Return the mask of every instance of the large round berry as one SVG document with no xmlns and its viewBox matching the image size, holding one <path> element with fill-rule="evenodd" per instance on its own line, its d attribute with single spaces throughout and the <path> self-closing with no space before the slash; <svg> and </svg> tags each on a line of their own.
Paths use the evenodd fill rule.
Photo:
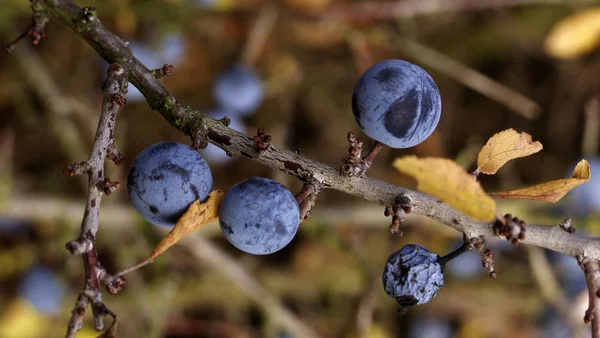
<svg viewBox="0 0 600 338">
<path fill-rule="evenodd" d="M 224 110 L 238 114 L 242 116 L 251 114 L 259 107 L 263 100 L 264 90 L 260 77 L 253 69 L 242 65 L 236 65 L 218 76 L 213 86 L 213 95 L 217 104 Z"/>
<path fill-rule="evenodd" d="M 219 217 L 221 229 L 230 243 L 239 249 L 248 253 L 258 255 L 271 254 L 281 249 L 290 243 L 296 234 L 300 221 L 300 213 L 298 204 L 293 194 L 278 182 L 266 178 L 254 177 L 236 184 L 227 191 L 220 206 Z"/>
<path fill-rule="evenodd" d="M 142 151 L 131 165 L 128 178 L 128 192 L 133 205 L 143 218 L 156 225 L 165 226 L 173 226 L 190 205 L 197 200 L 204 201 L 212 188 L 212 174 L 206 162 L 198 152 L 184 144 L 173 142 L 162 142 L 151 146 Z"/>
<path fill-rule="evenodd" d="M 354 88 L 352 100 L 352 108 L 354 116 L 361 129 L 370 137 L 393 148 L 407 148 L 412 147 L 422 142 L 430 136 L 436 127 L 441 116 L 441 97 L 436 84 L 429 74 L 420 67 L 402 60 L 386 60 L 371 66 L 359 79 Z"/>
<path fill-rule="evenodd" d="M 384 270 L 382 279 L 385 292 L 397 301 L 400 306 L 400 310 L 404 312 L 414 305 L 427 303 L 437 295 L 437 291 L 444 285 L 443 267 L 439 261 L 439 256 L 418 245 L 411 244 L 403 247 L 389 257 L 386 266 Z"/>
</svg>

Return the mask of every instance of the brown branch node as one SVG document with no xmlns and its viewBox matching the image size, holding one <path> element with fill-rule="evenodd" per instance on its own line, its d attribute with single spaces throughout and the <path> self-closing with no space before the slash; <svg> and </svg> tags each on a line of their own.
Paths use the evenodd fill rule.
<svg viewBox="0 0 600 338">
<path fill-rule="evenodd" d="M 271 136 L 266 134 L 264 130 L 262 128 L 258 128 L 257 133 L 258 134 L 254 136 L 254 141 L 256 142 L 257 146 L 257 151 L 259 155 L 268 150 L 271 148 L 271 144 L 272 138 Z"/>
<path fill-rule="evenodd" d="M 127 281 L 124 277 L 118 276 L 118 277 L 107 279 L 106 285 L 106 289 L 110 294 L 115 295 L 119 293 L 127 282 Z"/>
<path fill-rule="evenodd" d="M 83 162 L 71 164 L 64 168 L 63 169 L 62 173 L 71 177 L 77 176 L 86 173 L 90 170 L 91 166 L 88 161 L 81 161 Z"/>
<path fill-rule="evenodd" d="M 572 221 L 571 218 L 567 218 L 564 220 L 558 225 L 560 229 L 561 229 L 568 233 L 573 234 L 576 232 L 576 229 L 572 226 L 571 221 Z"/>
<path fill-rule="evenodd" d="M 312 177 L 310 177 L 305 181 L 302 189 L 296 196 L 296 198 L 300 208 L 300 220 L 306 220 L 310 219 L 310 214 L 311 208 L 315 205 L 316 199 L 318 195 L 323 187 L 323 183 Z"/>
<path fill-rule="evenodd" d="M 112 140 L 109 145 L 107 149 L 107 158 L 113 162 L 117 165 L 121 165 L 124 161 L 125 159 L 123 155 L 119 152 L 114 143 L 114 140 Z"/>
<path fill-rule="evenodd" d="M 127 102 L 127 101 L 124 95 L 120 93 L 114 93 L 111 98 L 111 103 L 112 105 L 117 104 L 120 106 L 124 106 Z"/>
<path fill-rule="evenodd" d="M 163 67 L 156 69 L 152 70 L 151 72 L 152 76 L 158 79 L 160 79 L 169 75 L 174 71 L 174 67 L 172 65 L 168 64 L 164 64 Z"/>
<path fill-rule="evenodd" d="M 85 22 L 89 23 L 95 21 L 97 18 L 96 8 L 92 6 L 86 6 L 82 8 L 83 10 L 83 17 L 81 21 L 85 23 Z"/>
<path fill-rule="evenodd" d="M 496 219 L 493 225 L 493 229 L 496 235 L 503 236 L 514 245 L 518 244 L 518 242 L 525 239 L 525 235 L 526 229 L 525 227 L 526 223 L 518 218 L 514 217 L 510 214 L 507 214 L 504 216 L 505 220 Z"/>
<path fill-rule="evenodd" d="M 17 44 L 23 39 L 28 36 L 30 37 L 33 45 L 38 45 L 41 39 L 46 37 L 45 26 L 49 20 L 49 18 L 45 10 L 44 5 L 39 1 L 35 0 L 31 1 L 32 15 L 32 19 L 30 25 L 14 40 L 5 46 L 8 53 L 12 52 Z"/>
<path fill-rule="evenodd" d="M 105 177 L 104 180 L 98 183 L 98 188 L 102 191 L 103 191 L 105 195 L 109 196 L 112 192 L 120 186 L 120 182 L 118 181 L 112 181 L 107 177 Z"/>
<path fill-rule="evenodd" d="M 474 248 L 478 251 L 480 255 L 482 260 L 482 264 L 483 268 L 487 270 L 491 278 L 494 279 L 497 277 L 493 260 L 493 255 L 484 236 L 477 237 L 472 237 L 469 241 Z"/>
<path fill-rule="evenodd" d="M 396 198 L 394 205 L 385 206 L 384 215 L 387 217 L 392 215 L 392 223 L 388 229 L 391 234 L 395 234 L 400 236 L 404 235 L 400 229 L 400 224 L 406 220 L 408 214 L 410 214 L 412 209 L 412 201 L 411 197 L 407 193 L 403 193 Z"/>
<path fill-rule="evenodd" d="M 343 159 L 343 164 L 340 170 L 340 174 L 349 177 L 363 177 L 372 164 L 372 162 L 383 146 L 380 142 L 376 142 L 370 151 L 368 155 L 362 158 L 362 153 L 363 141 L 352 132 L 348 132 L 347 138 L 349 143 L 349 155 Z"/>
<path fill-rule="evenodd" d="M 94 244 L 93 240 L 91 240 L 84 238 L 79 238 L 79 239 L 71 241 L 68 242 L 65 246 L 68 251 L 73 255 L 80 255 L 86 253 L 90 251 L 94 248 Z"/>
</svg>

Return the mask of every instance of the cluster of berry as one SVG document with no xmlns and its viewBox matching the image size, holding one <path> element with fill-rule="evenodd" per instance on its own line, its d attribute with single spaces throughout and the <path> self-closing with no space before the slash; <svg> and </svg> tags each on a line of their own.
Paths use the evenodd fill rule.
<svg viewBox="0 0 600 338">
<path fill-rule="evenodd" d="M 441 99 L 437 86 L 429 74 L 419 67 L 408 62 L 399 60 L 386 60 L 372 66 L 360 78 L 355 87 L 352 99 L 352 109 L 357 122 L 366 135 L 392 148 L 407 148 L 419 144 L 430 136 L 438 124 L 441 114 Z M 131 166 L 128 179 L 128 190 L 133 205 L 144 218 L 157 225 L 173 226 L 191 203 L 197 200 L 204 201 L 212 189 L 213 178 L 209 167 L 203 156 L 187 145 L 171 142 L 163 142 L 152 146 L 142 151 Z M 236 184 L 227 191 L 219 210 L 220 227 L 228 241 L 242 251 L 257 255 L 272 254 L 289 244 L 297 232 L 300 222 L 300 208 L 293 194 L 281 184 L 267 178 L 253 177 Z M 384 289 L 405 309 L 431 300 L 443 284 L 443 263 L 438 256 L 417 245 L 407 245 L 389 257 L 383 276 Z M 259 78 L 251 71 L 242 67 L 235 67 L 220 76 L 215 83 L 213 91 L 216 102 L 222 110 L 241 116 L 251 113 L 260 105 L 263 93 Z"/>
</svg>

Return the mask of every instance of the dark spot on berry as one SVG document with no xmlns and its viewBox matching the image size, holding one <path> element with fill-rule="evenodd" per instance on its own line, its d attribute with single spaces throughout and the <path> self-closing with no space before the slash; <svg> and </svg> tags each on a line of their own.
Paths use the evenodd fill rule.
<svg viewBox="0 0 600 338">
<path fill-rule="evenodd" d="M 383 118 L 384 119 L 383 124 L 388 132 L 398 138 L 411 138 L 413 132 L 417 129 L 415 127 L 417 120 L 419 110 L 420 100 L 419 94 L 415 89 L 411 89 L 406 95 L 397 100 L 391 105 L 389 110 L 384 113 Z"/>
</svg>

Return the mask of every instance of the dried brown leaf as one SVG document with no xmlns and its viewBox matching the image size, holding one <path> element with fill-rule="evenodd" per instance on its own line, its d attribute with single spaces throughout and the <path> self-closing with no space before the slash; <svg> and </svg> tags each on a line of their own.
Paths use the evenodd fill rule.
<svg viewBox="0 0 600 338">
<path fill-rule="evenodd" d="M 209 195 L 206 201 L 202 203 L 198 200 L 191 204 L 187 211 L 184 213 L 172 229 L 155 248 L 150 257 L 150 260 L 153 260 L 188 234 L 217 219 L 218 218 L 219 206 L 224 196 L 224 192 L 220 190 L 214 190 Z"/>
<path fill-rule="evenodd" d="M 581 160 L 576 167 L 571 178 L 560 179 L 532 186 L 510 191 L 490 193 L 491 196 L 501 198 L 520 199 L 542 201 L 554 203 L 558 202 L 561 199 L 571 190 L 587 181 L 591 178 L 591 170 L 589 164 L 586 160 Z"/>
</svg>

